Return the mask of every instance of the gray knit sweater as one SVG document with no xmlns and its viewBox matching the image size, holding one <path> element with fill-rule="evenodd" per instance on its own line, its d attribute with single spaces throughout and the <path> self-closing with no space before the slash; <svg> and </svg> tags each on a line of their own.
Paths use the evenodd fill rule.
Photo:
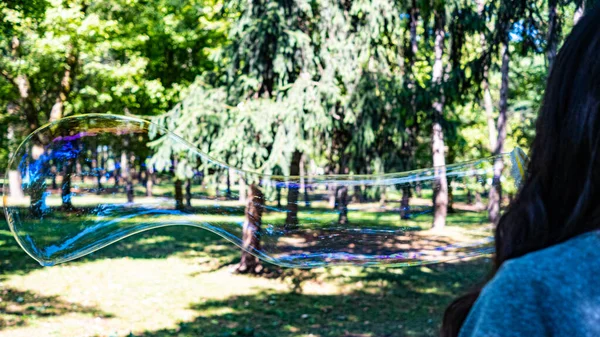
<svg viewBox="0 0 600 337">
<path fill-rule="evenodd" d="M 600 233 L 596 231 L 584 234 L 557 245 L 506 262 L 491 281 L 485 286 L 461 329 L 460 337 L 497 337 L 522 336 L 526 337 L 549 336 L 600 336 Z"/>
</svg>

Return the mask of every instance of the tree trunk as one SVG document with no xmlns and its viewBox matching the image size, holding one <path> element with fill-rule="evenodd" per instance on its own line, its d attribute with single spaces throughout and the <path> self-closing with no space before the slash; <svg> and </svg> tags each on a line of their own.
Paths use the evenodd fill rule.
<svg viewBox="0 0 600 337">
<path fill-rule="evenodd" d="M 262 215 L 264 211 L 264 197 L 261 191 L 256 185 L 253 184 L 249 186 L 247 202 L 245 209 L 245 220 L 243 226 L 242 249 L 241 261 L 236 270 L 239 273 L 247 273 L 258 274 L 262 272 L 263 268 L 258 258 L 250 253 L 260 250 L 260 236 L 262 221 Z"/>
<path fill-rule="evenodd" d="M 507 131 L 508 109 L 509 65 L 510 58 L 508 41 L 504 41 L 502 48 L 501 83 L 499 109 L 500 109 L 497 124 L 498 136 L 494 153 L 494 155 L 498 155 L 502 153 Z M 492 186 L 489 192 L 488 209 L 488 217 L 490 222 L 494 224 L 498 223 L 500 215 L 501 193 L 501 184 L 500 179 L 504 165 L 502 159 L 498 158 L 494 164 L 494 174 Z"/>
<path fill-rule="evenodd" d="M 187 207 L 191 207 L 192 206 L 191 203 L 192 195 L 191 190 L 192 184 L 192 180 L 193 179 L 189 178 L 187 180 L 186 178 L 185 193 L 186 205 Z M 228 176 L 228 183 L 229 181 L 229 174 Z"/>
<path fill-rule="evenodd" d="M 183 197 L 182 182 L 180 179 L 176 178 L 174 183 L 175 207 L 176 210 L 183 210 L 184 208 Z"/>
<path fill-rule="evenodd" d="M 442 86 L 443 78 L 443 54 L 445 30 L 445 20 L 443 11 L 438 10 L 435 14 L 435 43 L 434 47 L 435 53 L 435 61 L 433 67 L 432 81 L 437 90 L 437 97 L 434 98 L 433 109 L 432 143 L 433 163 L 435 170 L 435 177 L 433 189 L 433 194 L 434 214 L 432 228 L 436 229 L 440 229 L 445 227 L 448 203 L 448 190 L 445 165 L 445 151 L 444 136 L 442 126 L 444 103 L 444 95 Z"/>
<path fill-rule="evenodd" d="M 41 125 L 38 118 L 39 114 L 33 99 L 30 96 L 31 87 L 29 79 L 25 74 L 20 74 L 12 80 L 19 92 L 20 105 L 27 121 L 29 129 L 29 132 L 33 132 Z M 11 55 L 14 61 L 20 56 L 20 40 L 15 35 L 11 41 Z M 45 139 L 38 139 L 44 144 Z"/>
<path fill-rule="evenodd" d="M 410 45 L 409 62 L 408 66 L 411 71 L 409 78 L 409 88 L 411 91 L 411 108 L 412 116 L 416 122 L 417 105 L 416 104 L 416 79 L 415 72 L 416 72 L 414 67 L 418 50 L 418 42 L 417 29 L 419 12 L 418 11 L 418 6 L 415 0 L 411 0 L 410 19 Z"/>
<path fill-rule="evenodd" d="M 277 207 L 280 208 L 281 208 L 281 193 L 282 187 L 278 184 L 276 186 L 276 193 Z"/>
<path fill-rule="evenodd" d="M 113 173 L 114 179 L 114 187 L 117 188 L 119 187 L 119 183 L 121 174 L 121 165 L 120 158 L 118 162 L 115 157 L 115 168 Z"/>
<path fill-rule="evenodd" d="M 20 172 L 16 170 L 12 170 L 9 166 L 8 177 L 8 188 L 11 198 L 19 200 L 24 198 L 24 194 L 22 186 L 22 178 Z M 11 150 L 16 149 L 15 129 L 12 123 L 8 124 L 7 133 L 6 137 L 9 149 L 9 154 L 8 158 L 12 158 L 15 153 Z M 13 115 L 19 112 L 17 110 L 17 105 L 13 103 L 9 103 L 7 106 L 7 115 Z"/>
<path fill-rule="evenodd" d="M 356 203 L 361 203 L 365 202 L 361 188 L 361 186 L 357 185 L 356 184 L 353 188 L 354 192 L 352 197 L 352 201 Z"/>
<path fill-rule="evenodd" d="M 304 194 L 303 192 L 304 197 L 304 201 L 305 207 L 310 207 L 311 205 L 311 203 L 308 190 L 309 189 L 305 184 L 304 190 Z"/>
<path fill-rule="evenodd" d="M 132 155 L 131 160 L 132 162 L 137 163 L 139 163 L 135 166 L 134 173 L 135 173 L 134 178 L 134 184 L 136 181 L 139 185 L 146 182 L 142 180 L 145 174 L 144 170 L 143 172 L 142 158 Z"/>
<path fill-rule="evenodd" d="M 65 71 L 61 80 L 61 83 L 58 94 L 56 98 L 50 114 L 50 122 L 57 120 L 63 117 L 64 109 L 64 105 L 68 98 L 71 92 L 73 82 L 74 82 L 76 74 L 76 68 L 79 60 L 79 56 L 78 52 L 73 44 L 69 44 L 67 47 L 66 66 Z M 85 15 L 87 11 L 88 5 L 84 4 L 81 9 L 81 12 Z"/>
<path fill-rule="evenodd" d="M 99 194 L 101 191 L 103 187 L 101 181 L 101 176 L 102 178 L 101 171 L 98 165 L 98 148 L 95 144 L 92 147 L 92 159 L 91 163 L 92 171 L 92 175 L 96 177 L 97 183 L 97 192 L 95 193 Z"/>
<path fill-rule="evenodd" d="M 50 169 L 51 179 L 51 189 L 53 190 L 57 190 L 58 188 L 57 182 L 58 170 L 57 166 L 53 164 Z"/>
<path fill-rule="evenodd" d="M 476 188 L 474 192 L 475 202 L 475 208 L 479 211 L 485 209 L 486 207 L 483 203 L 482 195 L 481 191 L 486 189 L 485 188 L 486 183 L 485 181 L 481 175 L 477 174 L 476 179 L 479 183 L 480 187 L 476 185 Z"/>
<path fill-rule="evenodd" d="M 24 198 L 24 193 L 22 187 L 22 178 L 18 170 L 10 170 L 8 173 L 8 181 L 10 197 L 15 199 L 16 200 L 20 200 Z"/>
<path fill-rule="evenodd" d="M 32 161 L 42 160 L 41 161 L 36 173 L 38 177 L 37 179 L 30 177 L 30 182 L 27 187 L 27 193 L 30 197 L 30 211 L 34 217 L 41 217 L 44 211 L 46 194 L 46 179 L 48 167 L 47 166 L 48 164 L 41 158 L 44 153 L 44 149 L 42 145 L 38 144 L 34 144 L 31 149 L 28 166 L 32 166 Z"/>
<path fill-rule="evenodd" d="M 406 220 L 410 219 L 410 217 L 411 211 L 409 201 L 410 201 L 411 193 L 412 195 L 410 186 L 403 186 L 402 190 L 402 194 L 400 206 L 400 217 L 402 220 Z"/>
<path fill-rule="evenodd" d="M 411 51 L 412 55 L 411 60 L 412 61 L 409 65 L 409 67 L 414 65 L 414 58 L 418 51 L 417 29 L 418 21 L 418 6 L 415 0 L 411 0 L 410 19 L 410 31 Z"/>
<path fill-rule="evenodd" d="M 467 193 L 466 196 L 466 201 L 467 205 L 472 205 L 473 203 L 473 194 L 471 190 L 472 189 L 466 188 Z"/>
<path fill-rule="evenodd" d="M 29 95 L 30 87 L 29 79 L 24 75 L 19 75 L 15 80 L 16 85 L 19 89 L 21 106 L 25 107 L 23 110 L 25 113 L 26 118 L 28 122 L 29 130 L 31 132 L 35 131 L 39 127 L 40 123 L 37 116 L 35 104 L 34 104 L 32 99 Z"/>
<path fill-rule="evenodd" d="M 287 209 L 286 225 L 285 226 L 286 229 L 292 229 L 297 228 L 299 223 L 298 218 L 298 207 L 299 183 L 298 177 L 300 173 L 300 162 L 302 157 L 302 153 L 296 149 L 292 155 L 292 159 L 290 165 L 290 174 L 292 177 L 290 182 L 288 182 Z"/>
<path fill-rule="evenodd" d="M 220 186 L 221 182 L 221 177 L 218 171 L 215 174 L 215 195 L 218 200 L 221 196 Z"/>
<path fill-rule="evenodd" d="M 246 194 L 247 190 L 246 187 L 246 183 L 244 179 L 240 173 L 239 182 L 239 202 L 243 203 L 246 202 L 246 198 L 247 198 Z"/>
<path fill-rule="evenodd" d="M 348 186 L 341 186 L 337 188 L 336 199 L 336 205 L 339 215 L 338 224 L 343 225 L 348 224 L 349 220 L 348 219 Z"/>
<path fill-rule="evenodd" d="M 329 185 L 328 188 L 328 204 L 331 209 L 332 207 L 332 209 L 336 207 L 336 195 L 337 187 L 333 185 Z"/>
<path fill-rule="evenodd" d="M 75 164 L 76 159 L 72 158 L 73 159 L 68 159 L 64 165 L 64 174 L 61 186 L 62 208 L 65 210 L 72 210 L 73 208 L 72 202 L 71 183 L 73 171 Z"/>
<path fill-rule="evenodd" d="M 496 146 L 495 144 L 496 140 L 496 128 L 493 107 L 493 103 L 490 89 L 488 80 L 489 74 L 489 66 L 487 63 L 483 65 L 483 76 L 481 86 L 483 93 L 483 103 L 486 115 L 488 132 L 489 146 L 490 152 L 493 152 Z M 479 16 L 482 18 L 485 7 L 485 0 L 477 0 L 478 12 Z M 480 35 L 480 40 L 481 47 L 484 52 L 487 48 L 487 43 L 485 33 L 482 32 Z"/>
<path fill-rule="evenodd" d="M 203 171 L 199 171 L 197 168 L 195 175 L 199 178 L 196 179 L 198 179 L 197 183 L 201 188 L 205 188 L 204 182 L 205 184 L 204 178 L 205 176 Z"/>
<path fill-rule="evenodd" d="M 81 183 L 83 183 L 85 182 L 84 178 L 83 169 L 81 162 L 82 161 L 78 158 L 76 162 L 76 166 L 75 167 L 77 176 L 79 176 L 81 181 Z M 81 152 L 81 149 L 80 150 Z"/>
<path fill-rule="evenodd" d="M 302 181 L 301 183 L 301 187 L 303 191 L 303 196 L 305 207 L 310 207 L 310 200 L 308 191 L 310 182 L 309 184 L 310 178 L 309 180 L 306 168 L 306 155 L 303 155 L 300 162 L 300 173 Z"/>
<path fill-rule="evenodd" d="M 77 54 L 71 44 L 68 48 L 66 67 L 65 71 L 61 80 L 61 84 L 54 104 L 51 110 L 50 115 L 49 121 L 52 122 L 57 120 L 63 117 L 64 109 L 64 105 L 67 100 L 70 93 L 71 93 L 71 89 L 75 76 L 75 70 L 78 60 Z"/>
<path fill-rule="evenodd" d="M 481 194 L 478 190 L 476 193 L 475 191 L 475 207 L 477 210 L 481 210 L 484 209 L 484 206 Z"/>
<path fill-rule="evenodd" d="M 132 203 L 134 200 L 134 192 L 132 178 L 131 166 L 129 162 L 129 157 L 126 150 L 121 152 L 121 160 L 120 158 L 121 167 L 120 169 L 121 177 L 125 183 L 125 190 L 127 198 L 127 203 Z"/>
<path fill-rule="evenodd" d="M 384 186 L 382 186 L 380 192 L 380 198 L 379 203 L 381 207 L 384 207 L 386 203 L 386 187 Z"/>
<path fill-rule="evenodd" d="M 408 55 L 408 67 L 410 70 L 410 74 L 408 80 L 408 87 L 411 91 L 411 109 L 412 117 L 416 120 L 416 114 L 417 110 L 416 103 L 416 87 L 415 68 L 414 68 L 416 56 L 418 52 L 417 28 L 418 22 L 418 7 L 415 0 L 411 0 L 410 19 L 409 25 L 410 37 L 410 49 Z"/>
<path fill-rule="evenodd" d="M 489 146 L 490 151 L 494 151 L 496 144 L 495 145 L 497 134 L 496 127 L 494 122 L 494 118 L 493 103 L 489 87 L 488 78 L 488 69 L 487 65 L 484 71 L 483 77 L 481 85 L 483 90 L 484 100 L 484 106 L 486 113 L 488 130 Z"/>
<path fill-rule="evenodd" d="M 502 190 L 500 178 L 505 164 L 501 161 L 503 160 L 499 158 L 495 160 L 494 165 L 493 171 L 494 175 L 491 188 L 489 192 L 488 207 L 488 217 L 489 221 L 493 224 L 497 224 L 500 218 L 500 211 L 502 195 Z"/>
<path fill-rule="evenodd" d="M 546 53 L 548 64 L 549 74 L 553 64 L 556 57 L 557 52 L 559 23 L 557 13 L 557 0 L 549 0 L 548 5 L 548 20 L 547 45 L 547 49 Z"/>
<path fill-rule="evenodd" d="M 227 173 L 226 180 L 226 198 L 227 200 L 231 200 L 232 199 L 231 186 L 231 174 L 230 169 L 226 169 L 226 175 Z"/>
<path fill-rule="evenodd" d="M 102 148 L 101 146 L 101 160 L 99 172 L 101 175 L 101 182 L 104 177 L 104 181 L 107 185 L 108 183 L 109 176 L 107 168 L 108 158 L 108 148 L 107 146 L 103 146 Z"/>
<path fill-rule="evenodd" d="M 151 197 L 153 196 L 153 192 L 152 192 L 154 177 L 153 178 L 154 173 L 152 168 L 150 165 L 146 165 L 146 185 L 145 183 L 146 191 L 146 195 L 147 197 Z"/>
<path fill-rule="evenodd" d="M 415 149 L 417 145 L 418 124 L 416 97 L 417 93 L 416 89 L 415 62 L 416 56 L 418 52 L 417 27 L 418 23 L 418 8 L 416 0 L 412 0 L 410 12 L 410 38 L 411 46 L 408 60 L 409 62 L 408 66 L 411 71 L 409 79 L 409 88 L 411 91 L 411 115 L 412 123 L 411 127 L 406 128 L 407 136 L 403 143 L 401 153 L 403 158 L 404 170 L 407 171 L 413 168 Z M 410 215 L 410 198 L 412 195 L 410 186 L 402 186 L 402 195 L 400 205 L 400 219 L 409 219 Z M 385 193 L 385 188 L 382 192 Z"/>
<path fill-rule="evenodd" d="M 77 175 L 81 181 L 81 183 L 85 183 L 85 176 L 83 173 L 83 165 L 85 165 L 81 162 L 86 159 L 81 158 L 83 157 L 81 156 L 77 156 L 77 160 L 75 162 L 75 171 Z M 78 141 L 77 148 L 77 153 L 84 153 L 83 146 L 84 145 L 79 142 Z"/>
</svg>

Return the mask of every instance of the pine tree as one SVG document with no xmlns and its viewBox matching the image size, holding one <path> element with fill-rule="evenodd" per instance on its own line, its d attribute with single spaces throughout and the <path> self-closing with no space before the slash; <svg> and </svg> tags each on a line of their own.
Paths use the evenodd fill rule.
<svg viewBox="0 0 600 337">
<path fill-rule="evenodd" d="M 433 111 L 432 140 L 433 166 L 436 167 L 433 198 L 434 210 L 433 229 L 442 229 L 445 225 L 448 206 L 448 183 L 446 178 L 445 165 L 445 153 L 444 134 L 442 125 L 443 121 L 445 99 L 443 89 L 443 79 L 444 63 L 443 65 L 445 30 L 445 8 L 436 8 L 434 11 L 434 53 L 435 57 L 433 66 L 432 83 L 436 91 L 434 95 Z"/>
</svg>

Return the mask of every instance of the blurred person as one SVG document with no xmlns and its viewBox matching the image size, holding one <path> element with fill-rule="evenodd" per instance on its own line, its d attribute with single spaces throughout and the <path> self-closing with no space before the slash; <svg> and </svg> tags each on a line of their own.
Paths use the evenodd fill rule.
<svg viewBox="0 0 600 337">
<path fill-rule="evenodd" d="M 600 6 L 579 21 L 562 47 L 550 72 L 542 105 L 536 125 L 536 135 L 531 148 L 526 177 L 517 196 L 502 217 L 495 231 L 495 255 L 492 275 L 484 285 L 455 300 L 446 310 L 441 331 L 442 337 L 567 336 L 600 336 L 600 230 L 600 131 Z"/>
</svg>

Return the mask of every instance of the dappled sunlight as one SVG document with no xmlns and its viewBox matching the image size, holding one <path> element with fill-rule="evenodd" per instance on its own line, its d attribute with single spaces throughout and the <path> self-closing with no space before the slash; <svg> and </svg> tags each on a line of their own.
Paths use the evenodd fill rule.
<svg viewBox="0 0 600 337">
<path fill-rule="evenodd" d="M 431 336 L 437 329 L 436 323 L 443 307 L 454 297 L 453 292 L 466 288 L 464 274 L 481 275 L 473 272 L 482 266 L 481 262 L 474 262 L 446 265 L 456 276 L 447 277 L 446 271 L 439 269 L 435 270 L 417 269 L 407 275 L 389 280 L 373 276 L 369 270 L 361 270 L 355 267 L 339 267 L 351 270 L 350 274 L 356 275 L 352 285 L 348 285 L 332 293 L 313 293 L 305 288 L 302 294 L 258 291 L 251 296 L 235 296 L 220 300 L 207 300 L 196 303 L 191 307 L 201 315 L 192 321 L 180 324 L 176 329 L 165 329 L 141 332 L 135 336 L 156 337 L 168 336 L 177 333 L 192 336 L 196 335 L 211 336 L 234 335 L 249 336 L 258 331 L 263 336 Z M 339 278 L 345 278 L 341 270 L 326 284 L 338 287 L 344 282 Z M 320 270 L 306 283 L 311 283 L 323 276 L 317 274 L 336 274 L 334 270 Z M 435 277 L 428 281 L 426 274 L 435 274 L 439 277 L 446 273 L 445 282 Z M 418 286 L 412 287 L 415 278 L 419 278 Z"/>
<path fill-rule="evenodd" d="M 308 268 L 339 264 L 408 266 L 433 263 L 489 253 L 491 237 L 483 209 L 472 207 L 493 195 L 498 187 L 514 189 L 523 176 L 524 154 L 520 149 L 473 161 L 443 165 L 444 184 L 452 187 L 452 198 L 445 201 L 449 216 L 438 217 L 433 197 L 439 193 L 439 167 L 392 173 L 350 174 L 273 175 L 266 172 L 254 172 L 230 166 L 213 158 L 169 129 L 139 118 L 106 114 L 91 114 L 60 119 L 38 129 L 24 140 L 9 164 L 9 170 L 14 171 L 22 184 L 4 190 L 6 216 L 11 229 L 22 248 L 43 266 L 51 266 L 83 257 L 129 236 L 158 227 L 181 225 L 197 227 L 210 231 L 244 250 L 240 272 L 260 272 L 261 268 L 253 269 L 255 258 L 284 267 Z M 185 155 L 176 160 L 159 151 L 137 167 L 135 150 L 129 147 L 134 140 L 154 139 L 153 143 L 175 143 Z M 445 230 L 447 219 L 449 227 L 461 227 L 464 235 Z M 494 170 L 500 164 L 506 168 L 497 178 Z M 174 162 L 184 163 L 176 170 L 169 169 Z M 502 185 L 489 183 L 495 176 Z M 498 198 L 498 208 L 507 202 Z M 175 185 L 171 193 L 164 185 Z M 121 150 L 120 158 L 109 159 Z"/>
<path fill-rule="evenodd" d="M 26 316 L 27 323 L 0 329 L 0 337 L 44 337 L 60 331 L 61 337 L 106 336 L 107 331 L 118 337 L 137 336 L 164 337 L 176 335 L 195 336 L 249 335 L 260 332 L 262 336 L 383 336 L 400 332 L 406 336 L 429 336 L 435 329 L 443 308 L 457 292 L 468 287 L 483 276 L 487 262 L 481 259 L 411 268 L 367 268 L 348 266 L 304 270 L 296 269 L 283 269 L 271 276 L 261 278 L 231 274 L 230 267 L 223 267 L 239 258 L 238 250 L 214 234 L 188 227 L 169 227 L 150 231 L 128 238 L 85 258 L 64 265 L 48 268 L 34 267 L 23 273 L 4 272 L 4 287 L 32 293 L 43 298 L 53 298 L 78 309 L 51 316 Z M 16 242 L 7 240 L 0 250 L 10 260 L 26 260 L 25 254 L 16 249 Z M 86 311 L 80 308 L 92 308 L 96 311 Z M 266 266 L 276 271 L 276 267 Z"/>
<path fill-rule="evenodd" d="M 75 302 L 64 301 L 58 296 L 44 296 L 29 290 L 19 290 L 3 285 L 0 289 L 0 330 L 15 327 L 24 327 L 28 326 L 30 321 L 39 317 L 43 318 L 74 314 L 81 314 L 93 317 L 106 318 L 110 318 L 114 315 L 104 312 L 94 307 L 86 306 L 81 305 Z"/>
<path fill-rule="evenodd" d="M 98 308 L 111 313 L 111 317 L 102 317 L 99 321 L 103 328 L 95 331 L 114 331 L 125 335 L 132 331 L 138 331 L 142 329 L 157 329 L 174 326 L 179 321 L 194 317 L 195 313 L 189 309 L 191 303 L 208 299 L 217 299 L 240 294 L 251 294 L 256 288 L 284 291 L 286 286 L 275 281 L 256 279 L 247 280 L 231 274 L 225 269 L 210 273 L 199 273 L 203 266 L 175 257 L 164 259 L 138 260 L 126 259 L 108 259 L 74 265 L 40 269 L 23 276 L 15 276 L 6 281 L 6 285 L 33 290 L 47 296 L 58 296 L 65 301 Z M 46 326 L 47 331 L 55 331 L 60 328 L 62 336 L 80 336 L 85 333 L 75 327 L 62 327 L 60 322 L 45 322 L 44 317 L 38 317 L 35 321 Z M 12 331 L 0 331 L 0 336 L 12 336 Z M 25 328 L 31 335 L 40 336 L 33 333 Z"/>
</svg>

